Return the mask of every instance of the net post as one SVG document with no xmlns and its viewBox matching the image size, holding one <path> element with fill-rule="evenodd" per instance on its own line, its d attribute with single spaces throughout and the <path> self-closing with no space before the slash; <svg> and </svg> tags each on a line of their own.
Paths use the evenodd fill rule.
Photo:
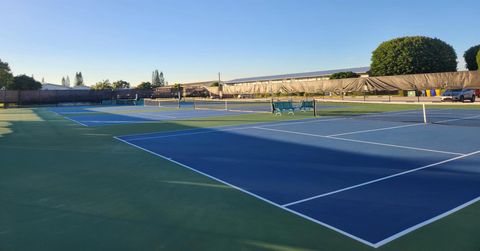
<svg viewBox="0 0 480 251">
<path fill-rule="evenodd" d="M 423 118 L 424 125 L 425 124 L 427 124 L 427 120 L 426 109 L 425 104 L 422 104 Z"/>
<path fill-rule="evenodd" d="M 195 111 L 196 109 L 196 100 L 194 97 L 193 102 L 193 107 Z"/>
<path fill-rule="evenodd" d="M 229 101 L 225 100 L 225 111 L 228 111 L 228 103 L 227 102 Z"/>
<path fill-rule="evenodd" d="M 273 95 L 272 98 L 270 100 L 270 105 L 271 113 L 274 114 L 274 108 L 273 99 Z"/>
<path fill-rule="evenodd" d="M 180 109 L 180 99 L 179 97 L 177 105 L 177 109 Z"/>
<path fill-rule="evenodd" d="M 314 97 L 313 102 L 313 111 L 314 117 L 317 117 L 317 113 L 316 110 L 317 112 L 316 100 Z"/>
</svg>

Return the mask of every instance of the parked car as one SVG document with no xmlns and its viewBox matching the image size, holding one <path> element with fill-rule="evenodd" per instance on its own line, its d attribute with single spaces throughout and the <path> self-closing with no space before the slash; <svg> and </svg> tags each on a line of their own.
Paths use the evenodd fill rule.
<svg viewBox="0 0 480 251">
<path fill-rule="evenodd" d="M 441 100 L 442 102 L 447 101 L 457 101 L 464 102 L 465 100 L 469 100 L 474 103 L 476 98 L 476 94 L 475 90 L 469 89 L 447 89 L 441 96 Z"/>
</svg>

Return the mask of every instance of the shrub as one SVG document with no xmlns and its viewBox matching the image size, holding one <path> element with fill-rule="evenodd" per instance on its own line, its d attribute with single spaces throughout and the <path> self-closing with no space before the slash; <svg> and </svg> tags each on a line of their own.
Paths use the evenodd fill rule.
<svg viewBox="0 0 480 251">
<path fill-rule="evenodd" d="M 372 53 L 372 59 L 370 72 L 372 76 L 398 75 L 424 73 L 447 72 L 457 71 L 457 57 L 453 47 L 439 39 L 420 36 L 413 37 L 406 37 L 398 38 L 384 42 Z"/>
<path fill-rule="evenodd" d="M 465 60 L 467 69 L 471 71 L 477 70 L 479 68 L 478 65 L 476 58 L 477 54 L 480 50 L 480 45 L 475 45 L 477 46 L 473 46 L 464 52 L 464 58 Z"/>
<path fill-rule="evenodd" d="M 152 89 L 152 84 L 149 82 L 143 82 L 139 84 L 134 88 L 139 89 Z"/>
<path fill-rule="evenodd" d="M 335 73 L 330 76 L 330 79 L 339 79 L 352 78 L 356 78 L 360 77 L 360 75 L 356 73 L 350 71 L 348 72 L 341 72 Z"/>
<path fill-rule="evenodd" d="M 127 82 L 122 80 L 117 81 L 112 83 L 112 88 L 115 89 L 129 89 L 130 87 L 130 83 Z"/>
</svg>

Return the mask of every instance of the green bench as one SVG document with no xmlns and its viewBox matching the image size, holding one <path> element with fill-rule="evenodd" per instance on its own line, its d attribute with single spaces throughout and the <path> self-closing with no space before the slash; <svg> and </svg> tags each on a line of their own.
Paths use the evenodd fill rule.
<svg viewBox="0 0 480 251">
<path fill-rule="evenodd" d="M 284 112 L 287 111 L 288 113 L 294 115 L 294 109 L 295 109 L 292 102 L 290 101 L 277 101 L 272 103 L 273 105 L 273 113 L 276 115 L 281 115 L 283 111 Z"/>
<path fill-rule="evenodd" d="M 302 101 L 299 107 L 297 108 L 301 111 L 313 110 L 315 109 L 315 105 L 314 101 L 304 101 L 306 100 Z"/>
</svg>

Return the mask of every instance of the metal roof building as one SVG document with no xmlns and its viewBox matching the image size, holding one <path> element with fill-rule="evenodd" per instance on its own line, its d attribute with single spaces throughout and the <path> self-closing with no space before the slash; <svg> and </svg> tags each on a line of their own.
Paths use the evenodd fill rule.
<svg viewBox="0 0 480 251">
<path fill-rule="evenodd" d="M 294 81 L 303 81 L 323 79 L 328 79 L 331 74 L 342 72 L 353 72 L 359 74 L 363 77 L 367 77 L 368 75 L 367 73 L 370 69 L 370 67 L 359 67 L 355 68 L 350 68 L 344 69 L 330 70 L 310 72 L 298 73 L 278 75 L 266 76 L 259 77 L 241 78 L 223 82 L 229 85 L 239 84 L 269 82 L 273 82 L 273 83 L 277 82 Z"/>
</svg>

